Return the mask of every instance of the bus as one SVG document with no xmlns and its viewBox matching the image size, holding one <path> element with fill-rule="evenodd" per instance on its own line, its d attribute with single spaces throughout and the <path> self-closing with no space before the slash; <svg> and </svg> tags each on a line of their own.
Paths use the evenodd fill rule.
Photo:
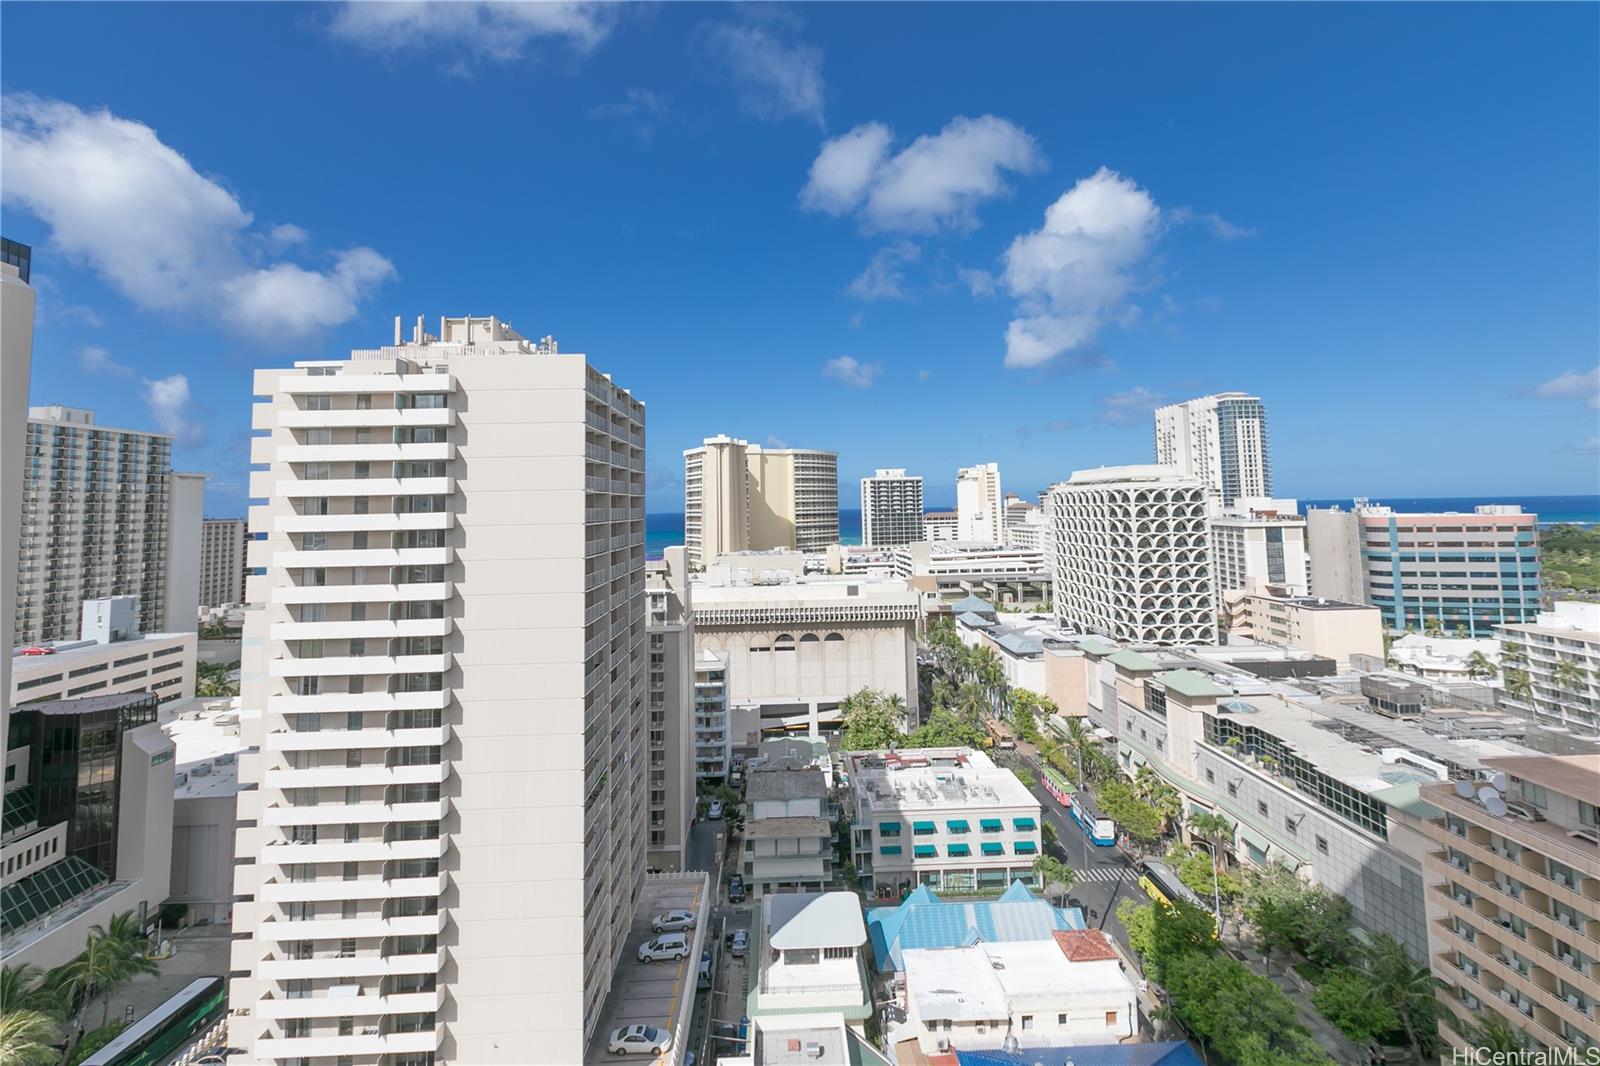
<svg viewBox="0 0 1600 1066">
<path fill-rule="evenodd" d="M 992 747 L 1002 750 L 1016 750 L 1015 737 L 1010 727 L 1000 719 L 990 719 L 985 722 L 985 728 L 989 735 L 989 740 Z"/>
<path fill-rule="evenodd" d="M 1080 790 L 1072 795 L 1069 810 L 1073 819 L 1089 840 L 1097 846 L 1106 847 L 1114 846 L 1116 842 L 1116 829 L 1113 821 L 1103 815 L 1088 792 Z"/>
<path fill-rule="evenodd" d="M 1064 807 L 1070 807 L 1071 802 L 1072 786 L 1060 772 L 1049 766 L 1042 766 L 1040 779 L 1046 791 L 1060 804 Z"/>
<path fill-rule="evenodd" d="M 1163 862 L 1152 860 L 1143 860 L 1138 865 L 1138 884 L 1149 898 L 1169 909 L 1176 908 L 1178 901 L 1210 915 L 1214 913 L 1211 905 L 1201 900 L 1199 896 L 1182 882 L 1174 870 Z"/>
<path fill-rule="evenodd" d="M 226 986 L 223 977 L 206 977 L 195 980 L 83 1061 L 82 1066 L 159 1066 L 222 1019 L 226 1010 Z"/>
</svg>

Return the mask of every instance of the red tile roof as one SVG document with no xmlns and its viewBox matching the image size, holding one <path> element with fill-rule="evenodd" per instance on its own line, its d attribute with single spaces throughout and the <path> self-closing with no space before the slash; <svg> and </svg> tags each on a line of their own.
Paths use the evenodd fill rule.
<svg viewBox="0 0 1600 1066">
<path fill-rule="evenodd" d="M 1070 962 L 1079 962 L 1116 960 L 1118 957 L 1103 933 L 1096 930 L 1069 930 L 1053 932 L 1054 939 Z"/>
</svg>

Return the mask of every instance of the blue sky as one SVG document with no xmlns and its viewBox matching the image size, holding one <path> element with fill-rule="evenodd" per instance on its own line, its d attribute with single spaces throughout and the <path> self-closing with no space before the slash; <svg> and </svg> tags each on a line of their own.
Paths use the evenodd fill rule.
<svg viewBox="0 0 1600 1066">
<path fill-rule="evenodd" d="M 1269 407 L 1277 491 L 1307 498 L 1595 492 L 1600 411 L 1600 107 L 1596 5 L 1447 5 L 589 7 L 11 4 L 3 27 L 5 235 L 33 244 L 40 297 L 31 399 L 93 407 L 105 423 L 178 431 L 178 465 L 211 473 L 209 513 L 243 513 L 251 369 L 382 342 L 394 315 L 493 314 L 590 357 L 649 405 L 650 510 L 681 506 L 681 450 L 716 432 L 838 450 L 844 499 L 874 466 L 905 466 L 927 477 L 930 502 L 948 503 L 957 465 L 999 460 L 1008 489 L 1031 493 L 1083 466 L 1149 461 L 1152 404 L 1230 388 L 1258 392 Z"/>
</svg>

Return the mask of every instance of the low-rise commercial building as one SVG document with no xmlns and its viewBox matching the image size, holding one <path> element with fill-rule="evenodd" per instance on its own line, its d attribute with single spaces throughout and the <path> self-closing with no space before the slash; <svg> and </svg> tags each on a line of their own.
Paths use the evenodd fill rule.
<svg viewBox="0 0 1600 1066">
<path fill-rule="evenodd" d="M 154 692 L 162 703 L 191 698 L 195 691 L 197 633 L 191 632 L 141 634 L 138 630 L 139 614 L 136 597 L 128 596 L 83 602 L 81 639 L 24 645 L 11 653 L 11 704 L 16 705 L 116 693 Z"/>
<path fill-rule="evenodd" d="M 1563 729 L 1584 737 L 1600 737 L 1600 604 L 1557 600 L 1552 611 L 1540 613 L 1532 622 L 1500 626 L 1496 631 L 1501 641 L 1505 688 L 1502 699 L 1508 709 L 1530 716 L 1548 728 Z"/>
<path fill-rule="evenodd" d="M 974 945 L 936 950 L 915 949 L 905 952 L 905 1021 L 888 1033 L 891 1046 L 912 1039 L 924 1054 L 936 1054 L 958 1048 L 1046 1047 L 1072 1043 L 1111 1043 L 1134 1036 L 1137 1028 L 1135 989 L 1103 932 L 1085 930 L 1057 932 L 1051 939 Z"/>
<path fill-rule="evenodd" d="M 832 882 L 833 831 L 826 780 L 821 770 L 815 768 L 789 769 L 786 762 L 752 767 L 745 790 L 746 819 L 743 831 L 743 873 L 751 894 L 758 898 L 774 892 L 821 891 Z"/>
<path fill-rule="evenodd" d="M 1430 963 L 1439 982 L 1440 1036 L 1453 1049 L 1473 1049 L 1481 1043 L 1471 1035 L 1486 1017 L 1496 1017 L 1546 1050 L 1600 1048 L 1600 778 L 1600 755 L 1486 759 L 1489 782 L 1424 785 L 1415 817 L 1428 844 L 1424 862 Z"/>
<path fill-rule="evenodd" d="M 0 961 L 10 969 L 26 964 L 48 969 L 61 966 L 82 952 L 89 929 L 123 912 L 133 912 L 141 927 L 152 921 L 168 894 L 173 817 L 174 747 L 156 724 L 158 697 L 144 692 L 93 696 L 17 706 L 9 714 L 5 763 L 4 828 L 0 843 Z"/>
<path fill-rule="evenodd" d="M 848 758 L 852 811 L 851 835 L 854 864 L 864 889 L 885 896 L 922 885 L 950 891 L 1001 890 L 1014 881 L 1037 884 L 1032 864 L 1041 853 L 1040 803 L 1010 770 L 996 766 L 986 754 L 962 747 L 851 753 Z"/>
<path fill-rule="evenodd" d="M 852 892 L 790 892 L 763 898 L 756 921 L 752 922 L 750 948 L 750 984 L 745 1013 L 758 1023 L 773 1016 L 824 1012 L 840 1014 L 851 1028 L 860 1033 L 873 1010 L 866 958 L 867 935 L 859 898 Z"/>
<path fill-rule="evenodd" d="M 954 541 L 935 544 L 926 542 L 899 547 L 894 550 L 894 574 L 907 581 L 921 593 L 927 607 L 935 608 L 974 594 L 1000 605 L 1047 605 L 1051 597 L 1051 583 L 1042 551 L 990 543 Z"/>
<path fill-rule="evenodd" d="M 905 953 L 917 949 L 950 949 L 978 943 L 1002 943 L 1048 940 L 1060 932 L 1087 928 L 1080 908 L 1058 908 L 1034 895 L 1021 881 L 1016 881 L 996 899 L 941 900 L 925 883 L 916 887 L 896 906 L 876 906 L 867 915 L 867 925 L 877 969 L 882 974 L 905 972 Z"/>
<path fill-rule="evenodd" d="M 1333 660 L 1341 668 L 1349 668 L 1353 656 L 1367 656 L 1382 661 L 1384 654 L 1383 630 L 1380 611 L 1369 605 L 1289 593 L 1277 588 L 1258 588 L 1254 590 L 1240 589 L 1223 592 L 1227 632 L 1230 640 L 1241 639 L 1263 644 L 1296 647 Z"/>
</svg>

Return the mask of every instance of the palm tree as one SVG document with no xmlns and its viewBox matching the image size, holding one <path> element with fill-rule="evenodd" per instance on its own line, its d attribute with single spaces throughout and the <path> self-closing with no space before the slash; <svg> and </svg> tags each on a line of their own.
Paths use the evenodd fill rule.
<svg viewBox="0 0 1600 1066">
<path fill-rule="evenodd" d="M 1235 823 L 1222 814 L 1211 812 L 1194 812 L 1188 817 L 1187 824 L 1191 832 L 1212 845 L 1212 855 L 1214 867 L 1221 868 L 1223 859 L 1222 848 L 1224 840 L 1230 843 L 1234 840 Z"/>
<path fill-rule="evenodd" d="M 963 684 L 956 694 L 956 711 L 973 725 L 981 725 L 985 714 L 989 708 L 988 695 L 978 683 L 970 681 Z"/>
<path fill-rule="evenodd" d="M 1365 997 L 1393 1006 L 1400 1019 L 1415 1060 L 1423 1061 L 1419 1020 L 1427 1004 L 1434 1000 L 1436 981 L 1429 968 L 1414 961 L 1400 942 L 1389 933 L 1373 933 L 1361 952 L 1361 959 L 1370 981 Z"/>
<path fill-rule="evenodd" d="M 143 940 L 137 936 L 130 911 L 112 918 L 110 931 L 98 925 L 92 926 L 87 935 L 85 951 L 62 969 L 62 987 L 75 1000 L 87 1001 L 98 995 L 102 998 L 102 1026 L 109 1021 L 109 1000 L 116 987 L 133 976 L 158 972 L 158 966 L 143 953 Z"/>
<path fill-rule="evenodd" d="M 1441 621 L 1437 618 L 1425 618 L 1423 628 L 1424 635 L 1430 638 L 1441 638 L 1445 635 Z"/>
<path fill-rule="evenodd" d="M 1503 644 L 1500 660 L 1503 666 L 1527 666 L 1527 653 L 1524 645 L 1517 643 L 1508 642 Z"/>
<path fill-rule="evenodd" d="M 14 968 L 8 967 L 0 968 L 0 1013 L 22 1010 L 33 1010 L 59 1018 L 64 1012 L 58 990 L 47 982 L 45 973 L 39 967 L 24 963 Z"/>
<path fill-rule="evenodd" d="M 1508 1055 L 1530 1047 L 1530 1039 L 1524 1031 L 1513 1027 L 1502 1015 L 1494 1011 L 1486 1011 L 1481 1013 L 1477 1022 L 1471 1026 L 1467 1035 L 1473 1045 L 1491 1052 L 1503 1053 Z"/>
<path fill-rule="evenodd" d="M 1530 677 L 1526 670 L 1514 668 L 1508 668 L 1505 672 L 1506 692 L 1511 698 L 1524 702 L 1531 700 L 1532 694 L 1532 687 Z"/>
<path fill-rule="evenodd" d="M 1051 856 L 1041 855 L 1035 859 L 1032 869 L 1048 897 L 1063 901 L 1077 880 L 1077 873 L 1065 863 Z"/>
<path fill-rule="evenodd" d="M 1466 660 L 1466 664 L 1469 676 L 1475 679 L 1491 679 L 1499 673 L 1499 668 L 1481 651 L 1473 651 Z"/>
<path fill-rule="evenodd" d="M 1560 658 L 1555 665 L 1553 673 L 1554 679 L 1559 687 L 1569 692 L 1576 692 L 1581 685 L 1586 681 L 1586 671 L 1574 660 L 1566 658 Z"/>
<path fill-rule="evenodd" d="M 57 1038 L 56 1021 L 49 1015 L 39 1010 L 27 1009 L 10 1009 L 0 1016 L 0 1061 L 9 1066 L 52 1066 L 60 1060 L 61 1054 L 54 1045 Z"/>
</svg>

